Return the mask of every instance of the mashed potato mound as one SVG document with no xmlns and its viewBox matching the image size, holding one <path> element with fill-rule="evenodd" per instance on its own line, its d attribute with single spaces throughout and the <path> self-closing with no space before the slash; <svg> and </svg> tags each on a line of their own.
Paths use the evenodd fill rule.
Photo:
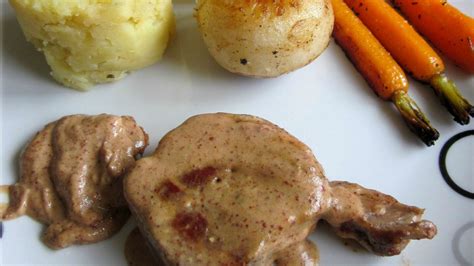
<svg viewBox="0 0 474 266">
<path fill-rule="evenodd" d="M 52 74 L 55 79 L 66 86 L 77 89 L 84 90 L 98 83 L 110 82 L 121 79 L 130 71 L 142 68 L 151 65 L 160 59 L 166 47 L 171 34 L 174 30 L 175 22 L 172 7 L 172 0 L 9 0 L 16 11 L 18 20 L 28 41 L 32 42 L 39 50 L 44 52 L 46 59 L 52 70 Z"/>
</svg>

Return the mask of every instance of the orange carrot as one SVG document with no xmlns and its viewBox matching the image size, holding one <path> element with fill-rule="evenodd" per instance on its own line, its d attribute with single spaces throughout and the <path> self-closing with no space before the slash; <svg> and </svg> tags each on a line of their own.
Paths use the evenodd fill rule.
<svg viewBox="0 0 474 266">
<path fill-rule="evenodd" d="M 392 0 L 395 6 L 399 8 L 402 13 L 418 31 L 431 41 L 434 45 L 457 65 L 466 71 L 474 74 L 474 19 L 464 14 L 444 0 Z"/>
<path fill-rule="evenodd" d="M 336 41 L 343 49 L 347 55 L 377 95 L 384 100 L 391 100 L 396 106 L 410 129 L 424 141 L 429 147 L 440 136 L 436 129 L 432 128 L 428 120 L 413 100 L 407 95 L 408 87 L 408 82 L 406 76 L 401 68 L 379 42 L 342 0 L 332 0 L 335 17 L 335 23 L 333 35 Z"/>
<path fill-rule="evenodd" d="M 448 79 L 444 74 L 445 67 L 443 61 L 424 39 L 419 35 L 409 23 L 388 4 L 383 0 L 344 0 L 359 17 L 362 21 L 402 67 L 411 75 L 420 81 L 430 83 L 441 102 L 455 118 L 455 120 L 461 124 L 469 124 L 470 116 L 474 116 L 474 108 L 468 101 L 463 98 L 453 82 Z"/>
</svg>

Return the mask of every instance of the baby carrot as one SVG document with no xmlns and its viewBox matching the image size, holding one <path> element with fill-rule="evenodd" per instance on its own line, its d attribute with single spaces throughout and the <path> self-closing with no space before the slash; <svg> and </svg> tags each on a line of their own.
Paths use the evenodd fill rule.
<svg viewBox="0 0 474 266">
<path fill-rule="evenodd" d="M 442 103 L 455 118 L 455 121 L 461 124 L 469 124 L 470 116 L 474 116 L 474 108 L 460 93 L 454 83 L 447 78 L 444 73 L 445 67 L 443 61 L 424 39 L 417 33 L 411 25 L 388 4 L 383 0 L 344 0 L 347 4 L 356 14 L 394 58 L 409 74 L 420 81 L 429 83 L 433 88 Z"/>
<path fill-rule="evenodd" d="M 464 14 L 444 0 L 391 0 L 394 4 L 415 28 L 428 39 L 442 52 L 457 65 L 466 71 L 474 74 L 474 19 Z"/>
<path fill-rule="evenodd" d="M 342 48 L 353 63 L 377 95 L 384 100 L 389 100 L 393 102 L 401 114 L 409 128 L 428 146 L 433 145 L 435 140 L 439 137 L 438 131 L 431 126 L 429 121 L 416 104 L 407 94 L 408 88 L 408 81 L 402 69 L 371 33 L 342 0 L 332 0 L 335 17 L 335 23 L 333 35 L 336 41 Z"/>
</svg>

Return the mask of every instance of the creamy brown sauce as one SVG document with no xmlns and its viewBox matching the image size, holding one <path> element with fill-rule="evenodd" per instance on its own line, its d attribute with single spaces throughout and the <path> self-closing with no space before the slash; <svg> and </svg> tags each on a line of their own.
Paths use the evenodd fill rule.
<svg viewBox="0 0 474 266">
<path fill-rule="evenodd" d="M 278 266 L 319 265 L 319 255 L 316 246 L 305 239 L 320 219 L 327 221 L 341 237 L 355 240 L 378 255 L 392 255 L 400 253 L 411 239 L 433 238 L 437 229 L 431 222 L 421 220 L 423 209 L 401 204 L 390 196 L 346 182 L 328 182 L 321 167 L 308 147 L 275 125 L 256 117 L 225 114 L 195 116 L 167 135 L 161 142 L 154 155 L 140 160 L 135 167 L 135 157 L 143 152 L 147 144 L 147 136 L 132 118 L 106 115 L 94 116 L 69 116 L 48 125 L 30 142 L 21 156 L 19 181 L 16 185 L 0 187 L 0 192 L 8 191 L 10 200 L 5 211 L 0 209 L 1 221 L 27 214 L 48 226 L 42 238 L 46 245 L 56 249 L 75 244 L 93 243 L 108 238 L 119 230 L 130 216 L 123 192 L 146 238 L 136 229 L 128 237 L 125 248 L 125 256 L 130 265 L 164 265 L 154 254 L 161 254 L 167 265 L 274 265 Z M 124 183 L 121 177 L 128 173 Z"/>
<path fill-rule="evenodd" d="M 287 248 L 282 251 L 278 252 L 275 256 L 274 261 L 274 265 L 279 266 L 315 266 L 319 265 L 319 252 L 316 245 L 310 241 L 306 240 L 306 241 L 301 242 Z"/>
<path fill-rule="evenodd" d="M 319 265 L 319 252 L 316 245 L 307 240 L 293 245 L 279 252 L 275 253 L 272 257 L 265 261 L 263 261 L 258 265 L 267 266 L 315 266 Z M 161 259 L 154 255 L 156 253 L 150 246 L 146 238 L 141 233 L 139 229 L 135 228 L 129 235 L 126 241 L 124 251 L 125 257 L 129 266 L 162 266 L 166 265 Z"/>
<path fill-rule="evenodd" d="M 5 213 L 8 208 L 8 204 L 2 203 L 0 203 L 0 215 L 4 213 Z"/>
<path fill-rule="evenodd" d="M 159 147 L 153 156 L 141 159 L 126 178 L 125 191 L 127 199 L 139 218 L 140 227 L 157 251 L 163 249 L 171 265 L 272 265 L 275 254 L 306 239 L 324 208 L 327 182 L 315 158 L 306 146 L 283 130 L 268 122 L 254 117 L 220 114 L 216 115 L 205 115 L 193 118 L 161 140 Z"/>
<path fill-rule="evenodd" d="M 65 117 L 48 125 L 34 137 L 22 154 L 20 160 L 20 179 L 18 183 L 8 187 L 10 201 L 7 210 L 2 214 L 1 220 L 13 219 L 26 214 L 48 226 L 42 237 L 45 244 L 54 249 L 63 248 L 73 244 L 93 243 L 108 238 L 119 230 L 129 217 L 129 212 L 123 197 L 122 186 L 122 175 L 135 164 L 135 156 L 143 152 L 147 144 L 147 136 L 131 117 L 121 117 L 109 115 L 88 116 L 82 115 Z"/>
<path fill-rule="evenodd" d="M 393 255 L 399 253 L 411 239 L 432 238 L 436 233 L 436 227 L 430 222 L 420 220 L 423 210 L 402 204 L 385 194 L 346 182 L 328 182 L 321 167 L 308 147 L 286 132 L 267 121 L 252 116 L 225 114 L 209 114 L 193 117 L 164 137 L 153 155 L 138 161 L 136 166 L 125 179 L 124 191 L 129 205 L 154 251 L 162 253 L 170 265 L 316 265 L 318 261 L 317 249 L 305 240 L 320 219 L 326 220 L 341 237 L 355 240 L 378 255 Z"/>
<path fill-rule="evenodd" d="M 8 203 L 0 203 L 0 217 L 2 217 L 6 211 L 8 207 Z M 9 186 L 0 186 L 0 194 L 3 194 L 8 195 L 9 191 Z"/>
</svg>

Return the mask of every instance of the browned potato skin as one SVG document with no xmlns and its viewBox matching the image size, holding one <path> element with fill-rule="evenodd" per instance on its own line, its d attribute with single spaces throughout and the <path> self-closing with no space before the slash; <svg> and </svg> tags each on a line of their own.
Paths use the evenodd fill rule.
<svg viewBox="0 0 474 266">
<path fill-rule="evenodd" d="M 313 61 L 323 52 L 328 45 L 334 24 L 334 17 L 332 7 L 329 0 L 282 0 L 277 3 L 271 0 L 198 0 L 196 12 L 196 17 L 204 40 L 211 54 L 220 65 L 231 72 L 254 77 L 275 77 L 302 67 Z"/>
</svg>

